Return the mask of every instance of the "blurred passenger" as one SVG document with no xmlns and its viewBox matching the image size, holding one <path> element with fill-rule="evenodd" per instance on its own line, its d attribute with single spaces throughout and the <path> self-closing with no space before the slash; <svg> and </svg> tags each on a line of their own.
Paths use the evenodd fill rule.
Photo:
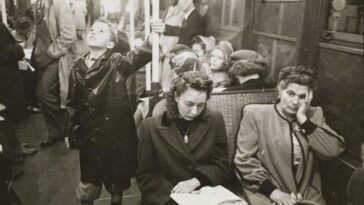
<svg viewBox="0 0 364 205">
<path fill-rule="evenodd" d="M 36 38 L 34 50 L 32 57 L 32 62 L 38 73 L 37 95 L 41 105 L 43 115 L 47 126 L 48 132 L 47 139 L 41 142 L 41 147 L 47 147 L 53 145 L 56 141 L 63 140 L 65 136 L 65 128 L 68 115 L 65 109 L 68 87 L 68 81 L 73 61 L 73 54 L 71 48 L 77 38 L 75 24 L 70 5 L 62 0 L 42 0 L 37 1 L 36 26 Z"/>
<path fill-rule="evenodd" d="M 11 148 L 8 143 L 9 134 L 12 135 L 12 131 L 5 116 L 4 110 L 5 112 L 6 107 L 0 102 L 0 205 L 13 205 L 12 201 L 16 204 L 20 204 L 20 200 L 14 190 L 12 186 L 12 182 L 13 178 L 12 173 L 12 168 L 11 170 L 12 164 L 13 154 Z"/>
<path fill-rule="evenodd" d="M 313 70 L 300 66 L 284 67 L 280 72 L 277 86 L 278 92 L 278 101 L 274 104 L 252 104 L 245 107 L 237 138 L 237 148 L 234 160 L 237 175 L 246 191 L 248 197 L 252 205 L 270 205 L 274 203 L 280 205 L 294 205 L 303 199 L 315 202 L 321 205 L 326 205 L 322 194 L 318 159 L 329 159 L 338 156 L 345 148 L 344 138 L 338 134 L 327 125 L 321 108 L 309 106 L 312 100 L 317 78 Z"/>
<path fill-rule="evenodd" d="M 188 71 L 199 70 L 200 68 L 199 63 L 197 59 L 197 55 L 189 48 L 186 45 L 178 44 L 172 48 L 167 58 L 171 68 L 170 72 L 168 74 L 164 80 L 162 90 L 156 95 L 149 96 L 144 98 L 141 98 L 134 115 L 134 118 L 137 129 L 141 122 L 148 117 L 152 116 L 152 113 L 156 104 L 160 102 L 164 98 L 163 93 L 167 92 L 171 89 L 173 80 L 182 74 Z"/>
<path fill-rule="evenodd" d="M 176 26 L 180 27 L 182 26 L 182 22 L 184 18 L 185 13 L 182 11 L 182 7 L 178 5 L 179 0 L 169 0 L 170 5 L 164 18 L 164 23 L 171 26 Z M 165 54 L 177 44 L 179 40 L 179 36 L 168 36 L 164 35 L 160 37 L 161 47 L 162 50 Z"/>
<path fill-rule="evenodd" d="M 228 47 L 233 53 L 234 49 L 234 47 L 233 49 L 232 43 L 226 40 L 222 40 L 220 41 L 219 41 L 217 45 L 219 46 Z"/>
<path fill-rule="evenodd" d="M 9 126 L 11 126 L 12 135 L 6 135 L 9 137 L 8 141 L 14 156 L 14 162 L 24 162 L 24 156 L 34 155 L 37 151 L 36 149 L 23 147 L 19 140 L 18 136 L 16 135 L 15 131 L 19 123 L 27 117 L 27 108 L 23 84 L 18 64 L 18 61 L 23 59 L 24 55 L 23 48 L 17 43 L 5 24 L 4 23 L 0 23 L 0 96 L 0 102 L 7 108 L 2 112 L 6 114 Z"/>
<path fill-rule="evenodd" d="M 202 36 L 199 35 L 199 36 L 194 37 L 193 41 L 192 50 L 198 55 L 199 59 L 201 65 L 208 64 L 207 57 L 208 53 L 210 52 L 212 48 L 214 48 L 216 43 L 216 39 L 212 36 L 208 37 Z"/>
<path fill-rule="evenodd" d="M 16 41 L 23 47 L 25 55 L 23 60 L 18 61 L 19 67 L 23 82 L 27 106 L 27 109 L 30 114 L 35 114 L 41 112 L 36 95 L 36 71 L 29 67 L 29 63 L 31 58 L 31 54 L 33 50 L 33 46 L 35 38 L 34 21 L 29 15 L 16 17 L 14 25 L 14 29 L 12 33 Z"/>
<path fill-rule="evenodd" d="M 83 36 L 86 29 L 86 17 L 87 13 L 86 2 L 85 0 L 71 0 L 71 4 L 73 12 L 74 22 L 75 20 L 76 34 L 78 39 L 81 40 L 83 39 Z"/>
<path fill-rule="evenodd" d="M 202 17 L 206 19 L 207 19 L 207 14 L 209 10 L 209 1 L 207 0 L 200 0 L 198 5 L 196 5 L 198 11 L 201 16 Z"/>
<path fill-rule="evenodd" d="M 203 67 L 203 71 L 207 73 L 211 79 L 212 79 L 214 88 L 219 88 L 219 92 L 221 88 L 223 89 L 231 85 L 232 81 L 232 79 L 229 73 L 228 72 L 230 65 L 230 55 L 232 54 L 233 50 L 226 44 L 221 44 L 212 49 L 208 57 L 208 66 Z"/>
<path fill-rule="evenodd" d="M 253 89 L 263 89 L 268 87 L 265 79 L 268 73 L 268 63 L 265 58 L 264 58 L 258 53 L 254 51 L 250 50 L 239 50 L 234 52 L 233 52 L 230 58 L 232 66 L 230 67 L 229 72 L 235 79 L 238 82 L 233 86 L 228 88 L 224 91 L 231 91 Z"/>
<path fill-rule="evenodd" d="M 212 84 L 207 75 L 202 72 L 196 71 L 189 71 L 181 75 L 173 81 L 173 86 L 166 96 L 166 112 L 156 117 L 148 118 L 142 122 L 139 134 L 140 139 L 138 149 L 138 167 L 136 178 L 142 193 L 142 205 L 164 205 L 177 204 L 169 197 L 171 193 L 190 193 L 204 186 L 226 185 L 229 171 L 228 160 L 228 149 L 226 132 L 223 119 L 220 113 L 206 109 L 206 104 L 212 89 Z"/>
<path fill-rule="evenodd" d="M 195 36 L 200 35 L 205 35 L 206 33 L 206 24 L 203 19 L 198 12 L 195 7 L 193 0 L 179 0 L 178 2 L 178 6 L 184 13 L 184 17 L 181 26 L 176 26 L 170 25 L 166 23 L 166 29 L 164 33 L 164 35 L 169 36 L 176 36 L 180 37 L 178 43 L 186 45 L 190 47 L 192 46 L 192 40 Z"/>
<path fill-rule="evenodd" d="M 87 36 L 87 43 L 91 51 L 75 61 L 70 80 L 71 86 L 69 92 L 69 101 L 68 106 L 74 110 L 71 120 L 70 137 L 66 139 L 67 147 L 79 149 L 80 161 L 81 179 L 76 191 L 77 196 L 81 201 L 81 205 L 91 205 L 100 195 L 103 184 L 111 196 L 111 205 L 121 205 L 123 192 L 130 186 L 130 179 L 134 174 L 137 165 L 136 158 L 137 136 L 131 107 L 126 87 L 126 81 L 129 76 L 150 61 L 152 57 L 150 42 L 146 42 L 140 47 L 124 56 L 118 53 L 112 53 L 117 39 L 116 33 L 108 20 L 101 18 L 93 24 Z M 152 25 L 152 31 L 160 33 L 165 29 L 161 21 Z"/>
<path fill-rule="evenodd" d="M 350 179 L 347 188 L 348 197 L 349 205 L 360 205 L 364 204 L 364 196 L 363 192 L 364 188 L 364 140 L 361 144 L 361 157 L 362 165 L 356 170 L 355 170 Z"/>
</svg>

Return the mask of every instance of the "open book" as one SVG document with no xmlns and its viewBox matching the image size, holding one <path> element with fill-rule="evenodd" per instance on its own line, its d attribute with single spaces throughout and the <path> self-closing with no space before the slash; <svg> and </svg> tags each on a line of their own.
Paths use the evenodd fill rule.
<svg viewBox="0 0 364 205">
<path fill-rule="evenodd" d="M 222 186 L 218 185 L 220 186 L 212 187 L 207 186 L 202 188 L 201 188 L 199 193 L 182 194 L 178 193 L 173 193 L 169 196 L 180 205 L 222 205 L 226 204 L 243 205 L 248 205 L 248 203 L 244 200 L 240 198 Z"/>
<path fill-rule="evenodd" d="M 313 201 L 307 200 L 302 200 L 296 203 L 298 205 L 321 205 L 318 203 Z"/>
</svg>

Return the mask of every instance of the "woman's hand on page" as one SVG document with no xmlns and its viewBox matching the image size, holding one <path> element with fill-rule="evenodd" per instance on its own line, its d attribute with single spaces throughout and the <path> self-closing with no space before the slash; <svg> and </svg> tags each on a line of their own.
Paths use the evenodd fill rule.
<svg viewBox="0 0 364 205">
<path fill-rule="evenodd" d="M 270 198 L 272 200 L 273 200 L 275 205 L 295 205 L 296 201 L 296 198 L 289 194 L 281 191 L 277 189 L 276 189 L 271 193 Z"/>
<path fill-rule="evenodd" d="M 201 185 L 200 181 L 196 178 L 193 178 L 188 180 L 179 182 L 172 190 L 171 192 L 174 193 L 190 193 L 200 186 Z"/>
</svg>

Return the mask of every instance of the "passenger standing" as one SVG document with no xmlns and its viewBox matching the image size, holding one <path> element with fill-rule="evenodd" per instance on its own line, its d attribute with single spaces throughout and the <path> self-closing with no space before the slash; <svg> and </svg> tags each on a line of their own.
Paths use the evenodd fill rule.
<svg viewBox="0 0 364 205">
<path fill-rule="evenodd" d="M 47 147 L 52 145 L 58 140 L 62 140 L 64 136 L 65 121 L 67 114 L 65 110 L 66 99 L 68 87 L 68 80 L 71 69 L 73 59 L 73 55 L 70 49 L 76 38 L 76 29 L 70 5 L 61 0 L 40 0 L 37 5 L 36 20 L 36 40 L 32 58 L 34 64 L 38 70 L 39 76 L 37 88 L 37 95 L 39 99 L 49 134 L 47 139 L 41 143 L 41 147 Z"/>
<path fill-rule="evenodd" d="M 76 192 L 83 205 L 89 205 L 100 196 L 102 184 L 111 195 L 111 205 L 121 205 L 123 191 L 130 186 L 130 179 L 134 174 L 137 164 L 136 160 L 137 136 L 131 107 L 126 85 L 126 79 L 152 59 L 150 42 L 145 42 L 142 46 L 124 56 L 118 53 L 112 53 L 118 37 L 107 19 L 99 19 L 92 26 L 87 36 L 87 43 L 91 51 L 75 61 L 70 80 L 71 84 L 69 94 L 69 107 L 75 110 L 72 116 L 70 135 L 68 139 L 70 147 L 79 149 L 80 158 L 81 180 Z M 152 27 L 153 31 L 161 33 L 165 26 L 160 22 L 161 27 Z"/>
<path fill-rule="evenodd" d="M 206 25 L 204 22 L 204 20 L 197 11 L 193 2 L 193 0 L 179 0 L 178 5 L 184 13 L 184 18 L 182 22 L 182 26 L 176 26 L 168 25 L 166 22 L 166 29 L 164 33 L 164 35 L 169 36 L 177 36 L 179 37 L 179 41 L 178 43 L 186 45 L 190 47 L 191 47 L 193 43 L 192 39 L 196 36 L 199 35 L 205 35 L 206 33 Z"/>
<path fill-rule="evenodd" d="M 0 23 L 0 93 L 0 102 L 7 108 L 2 112 L 6 114 L 6 117 L 11 127 L 11 135 L 8 135 L 9 137 L 8 141 L 10 146 L 11 146 L 14 157 L 14 161 L 19 162 L 24 162 L 23 156 L 31 155 L 36 153 L 36 149 L 29 149 L 22 146 L 17 135 L 16 135 L 15 131 L 19 123 L 27 117 L 27 112 L 25 96 L 23 84 L 20 71 L 18 65 L 18 61 L 23 59 L 24 55 L 23 49 L 20 45 L 16 43 L 14 38 L 4 23 Z"/>
</svg>

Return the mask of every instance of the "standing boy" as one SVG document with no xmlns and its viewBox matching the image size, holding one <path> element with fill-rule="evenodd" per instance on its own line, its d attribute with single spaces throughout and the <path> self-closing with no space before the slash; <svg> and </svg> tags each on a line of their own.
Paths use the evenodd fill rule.
<svg viewBox="0 0 364 205">
<path fill-rule="evenodd" d="M 71 74 L 68 107 L 75 109 L 71 122 L 70 137 L 66 139 L 70 147 L 79 149 L 80 155 L 81 183 L 75 192 L 83 205 L 89 205 L 100 196 L 102 183 L 111 195 L 111 205 L 120 205 L 123 191 L 130 186 L 130 179 L 134 174 L 136 167 L 137 136 L 132 113 L 127 95 L 126 80 L 133 73 L 151 60 L 150 43 L 146 42 L 139 48 L 125 56 L 117 53 L 112 53 L 112 49 L 117 41 L 117 37 L 110 23 L 105 19 L 100 18 L 92 26 L 87 37 L 87 43 L 90 49 L 89 53 L 76 60 Z M 164 25 L 159 21 L 152 24 L 152 31 L 160 33 L 164 30 Z"/>
</svg>

